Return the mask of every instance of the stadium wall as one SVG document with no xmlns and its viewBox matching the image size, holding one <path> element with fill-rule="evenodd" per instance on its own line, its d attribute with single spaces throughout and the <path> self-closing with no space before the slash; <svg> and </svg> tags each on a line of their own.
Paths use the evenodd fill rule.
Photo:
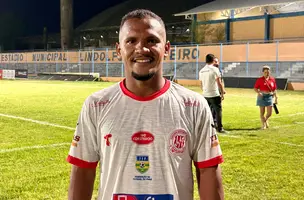
<svg viewBox="0 0 304 200">
<path fill-rule="evenodd" d="M 220 44 L 208 46 L 201 45 L 183 46 L 172 46 L 168 56 L 164 59 L 164 63 L 198 63 L 205 62 L 205 55 L 212 53 L 221 58 L 221 62 L 266 62 L 287 61 L 291 62 L 296 61 L 304 61 L 304 55 L 303 51 L 304 47 L 304 41 L 284 42 L 278 42 L 274 43 L 256 44 L 255 43 L 239 44 L 230 45 Z M 60 65 L 87 64 L 91 65 L 92 67 L 96 64 L 121 64 L 121 61 L 117 55 L 115 49 L 96 49 L 98 50 L 86 51 L 68 51 L 46 52 L 13 53 L 0 53 L 0 64 L 3 65 L 26 64 L 31 64 L 35 65 L 46 64 L 59 66 Z"/>
<path fill-rule="evenodd" d="M 231 22 L 230 24 L 231 29 L 230 31 L 231 41 L 250 40 L 263 40 L 264 38 L 264 32 L 265 24 L 265 20 L 261 19 L 256 19 L 258 20 L 239 21 Z"/>
<path fill-rule="evenodd" d="M 304 16 L 296 16 L 292 17 L 274 18 L 270 20 L 270 34 L 271 34 L 270 38 L 272 39 L 291 38 L 295 37 L 300 38 L 304 38 Z"/>
<path fill-rule="evenodd" d="M 249 40 L 270 40 L 281 39 L 300 38 L 304 38 L 304 13 L 302 10 L 301 12 L 274 14 L 267 14 L 245 17 L 241 17 L 226 19 L 220 18 L 213 21 L 214 17 L 210 20 L 203 20 L 209 18 L 200 17 L 198 15 L 196 23 L 197 24 L 198 32 L 203 32 L 203 30 L 206 26 L 211 24 L 215 27 L 220 24 L 225 23 L 226 27 L 224 31 L 226 36 L 225 39 L 226 42 L 231 42 Z M 213 36 L 217 34 L 217 29 L 210 29 L 213 30 L 210 32 L 208 37 Z M 212 16 L 216 16 L 218 15 L 213 15 L 209 14 Z M 218 40 L 219 42 L 224 40 Z"/>
<path fill-rule="evenodd" d="M 205 63 L 205 55 L 209 53 L 215 54 L 221 61 L 220 67 L 225 77 L 256 77 L 261 76 L 261 67 L 266 64 L 270 66 L 273 75 L 277 78 L 285 78 L 304 79 L 304 42 L 278 42 L 272 43 L 258 44 L 252 43 L 228 45 L 222 44 L 218 44 L 207 46 L 200 45 L 186 46 L 172 46 L 168 57 L 164 59 L 163 73 L 166 75 L 171 74 L 183 82 L 185 79 L 190 81 L 183 83 L 197 85 L 196 80 L 197 80 L 199 71 Z M 0 54 L 0 69 L 8 69 L 12 70 L 21 69 L 27 69 L 29 74 L 48 73 L 86 73 L 90 75 L 94 73 L 99 73 L 101 77 L 124 77 L 124 66 L 118 57 L 114 49 L 97 49 L 90 51 L 75 51 L 41 52 L 13 53 Z"/>
</svg>

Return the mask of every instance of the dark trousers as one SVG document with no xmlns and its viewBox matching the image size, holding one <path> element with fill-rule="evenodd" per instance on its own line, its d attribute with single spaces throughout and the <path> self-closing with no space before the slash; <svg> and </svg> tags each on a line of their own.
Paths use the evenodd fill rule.
<svg viewBox="0 0 304 200">
<path fill-rule="evenodd" d="M 217 130 L 221 130 L 223 128 L 222 121 L 222 105 L 221 103 L 222 101 L 220 96 L 216 97 L 205 97 L 205 98 L 207 101 L 212 112 L 213 117 L 214 121 L 216 124 Z"/>
</svg>

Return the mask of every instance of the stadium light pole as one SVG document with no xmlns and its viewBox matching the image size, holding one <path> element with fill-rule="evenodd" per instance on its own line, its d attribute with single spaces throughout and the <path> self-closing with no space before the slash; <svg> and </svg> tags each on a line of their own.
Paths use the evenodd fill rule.
<svg viewBox="0 0 304 200">
<path fill-rule="evenodd" d="M 60 0 L 61 20 L 61 46 L 62 50 L 66 50 L 72 47 L 73 45 L 73 0 Z"/>
</svg>

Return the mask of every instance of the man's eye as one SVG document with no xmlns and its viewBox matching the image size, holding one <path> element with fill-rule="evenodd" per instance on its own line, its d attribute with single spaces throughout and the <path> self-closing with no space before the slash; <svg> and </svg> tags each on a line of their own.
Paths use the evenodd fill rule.
<svg viewBox="0 0 304 200">
<path fill-rule="evenodd" d="M 148 42 L 149 44 L 153 44 L 157 43 L 157 40 L 153 39 L 149 39 Z"/>
<path fill-rule="evenodd" d="M 129 39 L 131 40 L 127 40 L 127 44 L 132 44 L 136 41 L 133 39 Z"/>
</svg>

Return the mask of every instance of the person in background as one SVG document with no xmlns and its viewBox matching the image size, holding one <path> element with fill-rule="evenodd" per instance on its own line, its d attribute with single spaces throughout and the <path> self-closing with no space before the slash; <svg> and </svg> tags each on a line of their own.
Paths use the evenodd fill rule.
<svg viewBox="0 0 304 200">
<path fill-rule="evenodd" d="M 269 123 L 268 121 L 272 114 L 272 109 L 273 103 L 277 104 L 278 103 L 278 99 L 276 89 L 277 89 L 276 82 L 274 77 L 270 76 L 270 67 L 268 66 L 263 66 L 262 70 L 263 74 L 263 76 L 257 79 L 255 84 L 254 86 L 254 90 L 257 94 L 257 106 L 259 106 L 260 111 L 261 129 L 263 130 L 267 128 L 269 128 Z M 266 117 L 265 114 L 265 108 L 267 111 Z"/>
<path fill-rule="evenodd" d="M 201 82 L 201 86 L 203 91 L 203 95 L 207 101 L 210 107 L 214 109 L 216 118 L 217 125 L 216 127 L 218 132 L 222 133 L 226 133 L 226 132 L 223 127 L 222 120 L 222 100 L 224 100 L 224 96 L 226 92 L 222 83 L 221 79 L 221 75 L 219 69 L 214 66 L 215 62 L 215 57 L 213 54 L 210 54 L 206 55 L 206 65 L 200 70 L 199 75 L 199 79 Z"/>
<path fill-rule="evenodd" d="M 223 74 L 221 70 L 220 71 L 219 65 L 220 63 L 218 58 L 216 56 L 214 59 L 214 66 L 218 68 L 220 72 L 221 78 L 222 83 L 225 89 L 224 83 L 223 76 Z M 216 113 L 215 109 L 211 106 L 211 110 L 214 121 L 215 126 L 217 127 L 216 114 Z M 223 97 L 224 99 L 224 96 Z"/>
</svg>

